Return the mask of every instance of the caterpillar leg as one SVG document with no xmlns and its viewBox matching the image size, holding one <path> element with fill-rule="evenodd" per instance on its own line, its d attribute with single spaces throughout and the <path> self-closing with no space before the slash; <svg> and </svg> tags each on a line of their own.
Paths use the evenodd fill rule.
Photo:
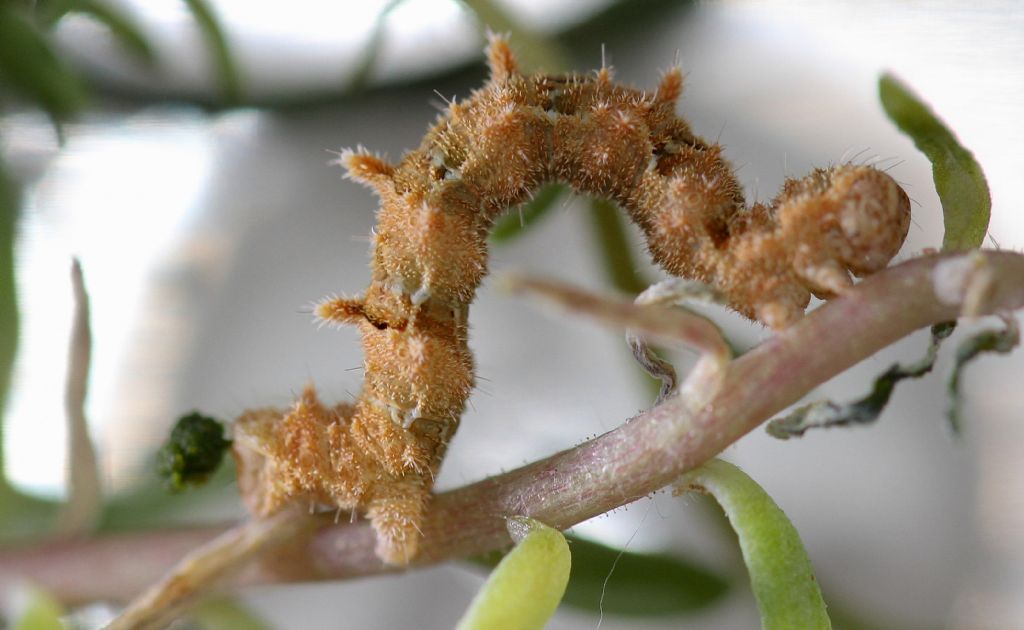
<svg viewBox="0 0 1024 630">
<path fill-rule="evenodd" d="M 421 475 L 411 474 L 398 479 L 383 479 L 373 488 L 374 495 L 370 502 L 366 513 L 377 535 L 376 554 L 385 562 L 398 565 L 406 565 L 416 556 L 422 534 L 420 527 L 430 495 L 428 484 Z"/>
</svg>

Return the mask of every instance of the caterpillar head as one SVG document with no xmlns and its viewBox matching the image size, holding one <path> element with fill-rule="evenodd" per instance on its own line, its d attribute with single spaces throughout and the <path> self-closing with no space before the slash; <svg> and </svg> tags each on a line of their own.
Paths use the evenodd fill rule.
<svg viewBox="0 0 1024 630">
<path fill-rule="evenodd" d="M 898 252 L 908 233 L 911 215 L 909 198 L 903 189 L 886 173 L 870 167 L 838 167 L 833 171 L 831 194 L 839 199 L 835 220 L 835 225 L 839 238 L 832 239 L 831 245 L 840 262 L 855 275 L 862 276 L 878 271 L 886 266 Z"/>
</svg>

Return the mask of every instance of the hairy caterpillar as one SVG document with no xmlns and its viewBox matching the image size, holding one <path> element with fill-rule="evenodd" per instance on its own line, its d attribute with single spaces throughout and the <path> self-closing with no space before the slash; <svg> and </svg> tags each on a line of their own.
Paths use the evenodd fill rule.
<svg viewBox="0 0 1024 630">
<path fill-rule="evenodd" d="M 851 287 L 850 273 L 861 275 L 883 268 L 900 248 L 909 227 L 909 200 L 903 191 L 887 174 L 866 166 L 843 165 L 817 170 L 800 180 L 789 180 L 772 203 L 746 206 L 738 183 L 719 146 L 697 137 L 674 111 L 683 83 L 678 67 L 667 72 L 652 95 L 614 83 L 607 67 L 590 76 L 522 76 L 506 42 L 494 37 L 487 50 L 491 79 L 464 103 L 452 103 L 418 148 L 394 166 L 364 151 L 346 151 L 341 158 L 350 178 L 371 186 L 382 200 L 372 247 L 372 280 L 362 297 L 329 299 L 317 305 L 316 316 L 325 321 L 359 326 L 365 355 L 365 383 L 356 403 L 325 407 L 310 386 L 291 410 L 265 409 L 246 412 L 235 424 L 235 450 L 242 493 L 253 513 L 266 516 L 292 501 L 302 500 L 365 512 L 377 533 L 377 554 L 388 563 L 407 564 L 417 553 L 419 529 L 437 470 L 474 383 L 473 360 L 467 344 L 467 310 L 486 271 L 488 229 L 499 214 L 523 201 L 544 182 L 559 180 L 584 193 L 608 197 L 623 207 L 643 231 L 653 258 L 670 273 L 716 286 L 738 312 L 780 330 L 801 317 L 812 293 L 826 298 Z"/>
</svg>

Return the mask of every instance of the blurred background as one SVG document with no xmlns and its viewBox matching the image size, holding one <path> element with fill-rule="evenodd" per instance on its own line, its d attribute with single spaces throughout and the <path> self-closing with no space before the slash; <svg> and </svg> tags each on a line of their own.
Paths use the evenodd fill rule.
<svg viewBox="0 0 1024 630">
<path fill-rule="evenodd" d="M 900 260 L 942 243 L 941 213 L 927 160 L 885 118 L 875 94 L 878 75 L 890 69 L 930 103 L 984 167 L 994 197 L 989 246 L 1024 248 L 1024 125 L 1024 11 L 1015 2 L 679 2 L 640 0 L 456 2 L 452 0 L 247 2 L 240 0 L 111 0 L 103 5 L 146 37 L 141 46 L 97 11 L 61 13 L 40 27 L 88 99 L 72 118 L 53 104 L 48 112 L 64 119 L 60 138 L 45 109 L 5 88 L 0 94 L 0 157 L 7 176 L 22 191 L 13 247 L 21 331 L 4 418 L 2 465 L 15 488 L 44 502 L 64 497 L 67 454 L 63 392 L 73 305 L 68 271 L 72 255 L 80 259 L 90 300 L 94 349 L 86 408 L 104 492 L 114 506 L 103 523 L 110 530 L 183 522 L 218 522 L 242 514 L 227 472 L 197 494 L 167 498 L 153 492 L 152 460 L 175 418 L 195 408 L 228 420 L 248 407 L 287 405 L 306 382 L 315 382 L 325 400 L 347 400 L 360 389 L 362 359 L 355 330 L 316 329 L 307 306 L 329 293 L 357 293 L 368 283 L 368 240 L 377 201 L 330 163 L 338 150 L 362 144 L 395 160 L 418 144 L 444 98 L 466 96 L 484 81 L 482 23 L 509 32 L 526 65 L 584 72 L 600 67 L 603 53 L 622 82 L 650 89 L 677 58 L 687 76 L 680 111 L 698 134 L 723 143 L 751 199 L 770 199 L 786 177 L 844 160 L 881 161 L 914 199 L 914 222 Z M 877 426 L 815 432 L 783 443 L 757 430 L 724 453 L 764 486 L 800 530 L 838 626 L 873 628 L 1024 628 L 1024 461 L 1015 450 L 1024 442 L 1024 353 L 980 360 L 967 371 L 964 436 L 953 440 L 944 420 L 949 347 L 931 378 L 901 384 Z M 511 271 L 554 277 L 601 291 L 630 290 L 623 277 L 658 279 L 632 226 L 624 233 L 637 261 L 608 256 L 609 233 L 621 228 L 586 199 L 564 194 L 536 224 L 491 249 L 491 273 L 471 311 L 472 337 L 480 381 L 443 467 L 439 489 L 455 487 L 545 456 L 613 428 L 652 402 L 651 387 L 633 363 L 621 336 L 493 290 L 495 276 Z M 483 580 L 481 569 L 455 563 L 405 575 L 342 583 L 250 589 L 241 600 L 271 628 L 445 628 L 453 625 Z M 659 494 L 574 528 L 575 534 L 633 551 L 668 553 L 729 577 L 732 588 L 721 599 L 669 616 L 603 616 L 601 628 L 756 628 L 759 618 L 732 541 L 703 500 Z M 817 390 L 812 398 L 856 399 L 891 362 L 918 359 L 928 340 L 920 333 L 871 358 Z M 720 309 L 712 312 L 736 343 L 751 347 L 766 335 L 762 329 Z M 550 628 L 594 628 L 597 613 L 564 606 Z M 992 321 L 962 325 L 957 338 Z M 685 370 L 693 356 L 679 352 L 676 365 Z M 40 13 L 52 3 L 24 3 Z"/>
</svg>

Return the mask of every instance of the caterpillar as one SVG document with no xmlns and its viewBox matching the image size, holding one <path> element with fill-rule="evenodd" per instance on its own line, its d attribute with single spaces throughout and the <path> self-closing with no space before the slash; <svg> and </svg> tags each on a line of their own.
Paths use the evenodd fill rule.
<svg viewBox="0 0 1024 630">
<path fill-rule="evenodd" d="M 826 299 L 852 287 L 851 273 L 860 276 L 883 268 L 900 248 L 909 229 L 909 197 L 887 174 L 867 166 L 842 164 L 787 181 L 774 201 L 747 206 L 731 165 L 722 157 L 722 148 L 695 135 L 675 110 L 683 83 L 679 67 L 666 71 L 652 94 L 615 83 L 608 67 L 589 75 L 522 75 L 506 40 L 493 36 L 486 51 L 491 77 L 464 102 L 452 102 L 418 147 L 395 165 L 365 150 L 345 151 L 340 158 L 349 178 L 373 188 L 381 200 L 372 241 L 372 280 L 362 296 L 325 299 L 314 308 L 316 317 L 325 322 L 357 326 L 363 339 L 365 382 L 355 403 L 324 406 L 310 385 L 291 409 L 258 409 L 243 413 L 234 426 L 240 490 L 251 512 L 266 516 L 297 500 L 365 513 L 377 534 L 376 554 L 387 563 L 405 565 L 416 556 L 433 481 L 474 384 L 473 359 L 467 343 L 467 311 L 487 270 L 487 234 L 494 220 L 548 181 L 564 182 L 582 193 L 606 197 L 623 208 L 642 231 L 653 259 L 671 274 L 711 284 L 725 295 L 732 309 L 779 331 L 801 318 L 812 294 Z"/>
</svg>

